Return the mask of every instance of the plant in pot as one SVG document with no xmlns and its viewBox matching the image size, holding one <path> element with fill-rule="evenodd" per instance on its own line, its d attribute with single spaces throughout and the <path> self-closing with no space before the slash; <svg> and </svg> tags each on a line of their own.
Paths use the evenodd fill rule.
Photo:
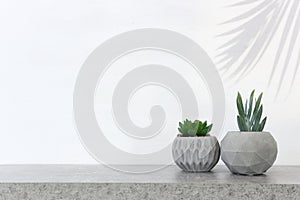
<svg viewBox="0 0 300 200">
<path fill-rule="evenodd" d="M 208 134 L 211 130 L 213 125 L 208 125 L 207 121 L 203 122 L 196 120 L 193 122 L 186 119 L 183 123 L 179 121 L 179 127 L 178 129 L 180 133 L 175 139 L 172 146 L 172 153 L 175 163 L 183 170 L 189 172 L 207 172 L 211 170 L 215 166 L 219 160 L 220 156 L 220 146 L 216 137 L 212 136 Z"/>
<path fill-rule="evenodd" d="M 238 113 L 237 117 L 237 121 L 240 131 L 229 131 L 221 142 L 221 157 L 223 161 L 232 173 L 246 175 L 257 175 L 262 174 L 268 170 L 273 164 L 277 156 L 277 144 L 272 135 L 268 132 L 264 132 L 263 130 L 268 117 L 264 117 L 261 121 L 263 110 L 263 106 L 261 103 L 263 93 L 260 94 L 258 98 L 254 100 L 254 94 L 254 89 L 251 93 L 250 98 L 246 100 L 245 105 L 239 92 L 236 101 Z"/>
</svg>

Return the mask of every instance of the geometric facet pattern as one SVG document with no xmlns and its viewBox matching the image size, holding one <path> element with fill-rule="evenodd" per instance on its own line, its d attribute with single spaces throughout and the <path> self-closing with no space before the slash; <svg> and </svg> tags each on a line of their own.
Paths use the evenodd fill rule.
<svg viewBox="0 0 300 200">
<path fill-rule="evenodd" d="M 216 137 L 212 136 L 206 136 L 204 137 L 176 137 L 173 143 L 172 148 L 172 153 L 175 163 L 183 170 L 189 172 L 205 172 L 209 171 L 218 163 L 220 156 L 220 146 Z"/>
<path fill-rule="evenodd" d="M 272 166 L 276 159 L 277 155 L 277 144 L 275 140 L 272 135 L 268 132 L 228 132 L 224 138 L 221 142 L 221 157 L 223 161 L 232 173 L 238 174 L 249 175 L 257 175 L 262 174 L 268 170 Z"/>
</svg>

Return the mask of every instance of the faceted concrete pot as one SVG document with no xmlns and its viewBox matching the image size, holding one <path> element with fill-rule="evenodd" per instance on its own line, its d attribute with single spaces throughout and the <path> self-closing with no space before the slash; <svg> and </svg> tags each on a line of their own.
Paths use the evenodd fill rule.
<svg viewBox="0 0 300 200">
<path fill-rule="evenodd" d="M 211 170 L 218 162 L 220 157 L 220 146 L 217 139 L 213 136 L 195 137 L 182 137 L 178 136 L 174 141 L 172 147 L 172 153 L 175 163 L 183 170 L 189 172 L 207 172 Z"/>
<path fill-rule="evenodd" d="M 262 174 L 268 170 L 273 164 L 276 159 L 277 155 L 277 144 L 275 140 L 272 135 L 268 132 L 228 132 L 227 134 L 221 142 L 221 157 L 223 161 L 232 173 L 246 175 L 257 175 Z"/>
</svg>

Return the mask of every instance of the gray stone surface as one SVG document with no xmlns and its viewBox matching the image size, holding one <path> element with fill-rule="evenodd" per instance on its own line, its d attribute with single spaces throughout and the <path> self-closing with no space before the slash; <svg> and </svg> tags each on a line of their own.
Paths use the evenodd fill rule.
<svg viewBox="0 0 300 200">
<path fill-rule="evenodd" d="M 232 173 L 242 174 L 247 175 L 256 175 L 265 173 L 273 164 L 275 162 L 277 155 L 277 144 L 275 140 L 272 135 L 268 132 L 242 132 L 235 131 L 231 132 L 228 132 L 221 142 L 221 148 L 222 152 L 221 157 L 223 161 Z"/>
<path fill-rule="evenodd" d="M 173 143 L 172 148 L 172 154 L 176 164 L 185 171 L 192 172 L 205 172 L 209 171 L 218 163 L 220 156 L 220 146 L 216 137 L 212 136 L 206 136 L 204 137 L 176 137 Z"/>
<path fill-rule="evenodd" d="M 271 199 L 289 199 L 300 200 L 300 167 L 283 167 L 273 166 L 265 175 L 257 176 L 243 176 L 231 174 L 224 166 L 218 166 L 208 173 L 185 173 L 176 166 L 169 166 L 159 171 L 145 174 L 129 174 L 118 172 L 104 166 L 94 165 L 6 165 L 0 167 L 0 200 L 26 200 L 61 199 L 68 200 L 87 199 L 91 200 L 102 199 L 146 199 L 208 199 L 212 200 L 217 199 L 233 200 L 238 199 L 262 199 L 266 200 Z M 139 166 L 127 166 L 134 169 Z"/>
</svg>

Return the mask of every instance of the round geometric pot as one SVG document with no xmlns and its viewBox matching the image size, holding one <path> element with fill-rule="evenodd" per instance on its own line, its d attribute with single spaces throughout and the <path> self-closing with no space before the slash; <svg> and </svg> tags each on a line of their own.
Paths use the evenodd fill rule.
<svg viewBox="0 0 300 200">
<path fill-rule="evenodd" d="M 195 137 L 181 137 L 179 136 L 175 138 L 172 147 L 172 153 L 175 163 L 183 170 L 187 172 L 207 172 L 211 170 L 218 162 L 220 157 L 220 146 L 217 139 L 213 136 Z"/>
<path fill-rule="evenodd" d="M 277 155 L 277 144 L 275 140 L 272 135 L 268 132 L 242 132 L 236 131 L 234 132 L 228 132 L 224 138 L 221 142 L 221 157 L 223 161 L 232 173 L 246 175 L 257 175 L 262 174 L 268 170 L 272 166 L 276 159 Z"/>
</svg>

